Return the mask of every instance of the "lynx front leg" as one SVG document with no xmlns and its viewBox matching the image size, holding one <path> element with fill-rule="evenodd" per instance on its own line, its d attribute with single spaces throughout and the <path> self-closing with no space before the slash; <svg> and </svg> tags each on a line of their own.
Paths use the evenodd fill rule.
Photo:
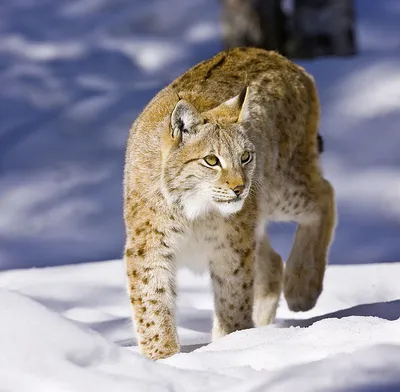
<svg viewBox="0 0 400 392">
<path fill-rule="evenodd" d="M 174 255 L 169 246 L 165 233 L 151 224 L 148 220 L 144 225 L 135 229 L 137 235 L 127 241 L 125 257 L 128 279 L 128 288 L 133 310 L 135 325 L 140 349 L 143 354 L 152 359 L 159 359 L 169 357 L 179 351 L 179 346 L 174 315 L 175 307 L 175 274 Z"/>
<path fill-rule="evenodd" d="M 283 273 L 283 265 L 281 257 L 273 250 L 269 243 L 268 238 L 264 236 L 259 246 L 256 258 L 254 282 L 254 302 L 253 319 L 257 327 L 269 324 L 274 322 L 282 287 Z"/>
<path fill-rule="evenodd" d="M 289 308 L 293 311 L 306 311 L 313 308 L 322 290 L 324 274 L 327 261 L 327 255 L 329 246 L 332 240 L 336 216 L 335 211 L 334 192 L 332 187 L 328 181 L 321 179 L 321 183 L 316 188 L 317 191 L 312 199 L 310 195 L 303 193 L 302 198 L 298 203 L 304 205 L 304 210 L 293 217 L 298 221 L 299 225 L 295 237 L 293 248 L 287 261 L 284 278 L 284 292 Z"/>
<path fill-rule="evenodd" d="M 224 249 L 216 253 L 210 263 L 210 273 L 212 280 L 214 295 L 214 302 L 215 310 L 213 326 L 213 340 L 226 335 L 237 330 L 246 329 L 253 327 L 252 314 L 253 292 L 253 275 L 254 253 L 253 247 L 248 245 L 240 248 L 235 247 L 231 249 Z"/>
</svg>

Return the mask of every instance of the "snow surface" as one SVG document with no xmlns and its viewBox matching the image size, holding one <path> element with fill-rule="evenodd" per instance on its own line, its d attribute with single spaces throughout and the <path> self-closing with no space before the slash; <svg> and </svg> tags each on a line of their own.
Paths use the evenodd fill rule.
<svg viewBox="0 0 400 392">
<path fill-rule="evenodd" d="M 135 117 L 156 92 L 189 67 L 220 50 L 219 4 L 217 0 L 44 0 L 15 0 L 0 2 L 0 109 L 0 269 L 67 264 L 120 257 L 123 246 L 122 201 L 121 190 L 123 157 L 128 130 Z M 326 175 L 334 184 L 338 199 L 340 221 L 330 259 L 335 264 L 400 260 L 400 185 L 398 148 L 400 140 L 398 125 L 400 121 L 400 9 L 398 0 L 357 0 L 357 38 L 361 47 L 359 56 L 343 59 L 322 59 L 302 64 L 315 76 L 321 97 L 323 114 L 321 128 L 327 146 L 323 158 Z M 271 229 L 277 249 L 287 258 L 294 228 L 275 224 Z"/>
<path fill-rule="evenodd" d="M 261 391 L 400 391 L 400 287 L 397 280 L 400 275 L 400 263 L 328 267 L 324 292 L 315 309 L 302 315 L 289 312 L 283 300 L 279 307 L 277 325 L 237 332 L 209 344 L 212 313 L 212 298 L 208 279 L 183 271 L 179 276 L 179 303 L 178 329 L 182 345 L 182 352 L 166 360 L 151 362 L 138 354 L 129 319 L 129 302 L 124 291 L 124 270 L 122 260 L 67 266 L 8 271 L 0 274 L 0 390 L 9 392 L 84 391 Z"/>
</svg>

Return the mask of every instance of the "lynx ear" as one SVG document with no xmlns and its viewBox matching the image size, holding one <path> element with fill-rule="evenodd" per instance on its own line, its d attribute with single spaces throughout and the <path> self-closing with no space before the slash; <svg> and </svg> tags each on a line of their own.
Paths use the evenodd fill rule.
<svg viewBox="0 0 400 392">
<path fill-rule="evenodd" d="M 223 119 L 229 122 L 240 122 L 244 114 L 243 109 L 243 105 L 245 104 L 248 93 L 248 87 L 245 87 L 239 94 L 228 100 L 224 102 L 218 106 L 208 111 L 204 114 L 206 118 L 217 119 Z"/>
<path fill-rule="evenodd" d="M 240 113 L 238 119 L 238 123 L 240 123 L 249 119 L 250 115 L 249 104 L 249 93 L 250 87 L 246 87 L 246 88 L 242 90 L 241 95 L 243 96 L 240 109 Z"/>
<path fill-rule="evenodd" d="M 225 107 L 225 110 L 229 110 L 238 113 L 241 109 L 245 99 L 247 91 L 247 87 L 245 87 L 239 94 L 232 98 L 228 100 L 219 106 L 220 108 Z"/>
<path fill-rule="evenodd" d="M 194 106 L 188 102 L 184 100 L 180 100 L 176 105 L 172 113 L 171 118 L 171 137 L 174 139 L 180 140 L 196 132 L 195 127 L 205 122 Z"/>
</svg>

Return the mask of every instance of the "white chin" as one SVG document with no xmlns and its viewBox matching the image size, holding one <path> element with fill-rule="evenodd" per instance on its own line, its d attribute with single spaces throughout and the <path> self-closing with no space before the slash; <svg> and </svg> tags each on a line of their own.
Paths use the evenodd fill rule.
<svg viewBox="0 0 400 392">
<path fill-rule="evenodd" d="M 199 217 L 203 216 L 209 212 L 217 210 L 221 215 L 226 216 L 239 212 L 242 208 L 244 203 L 244 198 L 237 201 L 227 202 L 212 202 L 206 194 L 196 193 L 197 194 L 188 195 L 182 199 L 183 203 L 182 204 L 186 217 L 190 220 L 193 220 Z"/>
<path fill-rule="evenodd" d="M 227 203 L 221 202 L 215 203 L 217 209 L 221 214 L 227 216 L 238 212 L 242 209 L 244 202 L 244 198 L 240 200 L 231 202 L 225 202 Z"/>
<path fill-rule="evenodd" d="M 192 195 L 188 195 L 183 198 L 183 206 L 186 217 L 190 220 L 193 220 L 205 214 L 213 208 L 212 204 L 211 204 L 209 199 L 206 195 L 201 193 L 199 193 Z"/>
</svg>

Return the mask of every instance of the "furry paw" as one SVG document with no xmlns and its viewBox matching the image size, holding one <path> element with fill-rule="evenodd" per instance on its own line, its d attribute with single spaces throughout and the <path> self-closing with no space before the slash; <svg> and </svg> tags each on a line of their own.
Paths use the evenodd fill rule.
<svg viewBox="0 0 400 392">
<path fill-rule="evenodd" d="M 140 343 L 140 350 L 142 354 L 150 359 L 154 360 L 163 359 L 167 358 L 179 352 L 180 349 L 179 344 L 176 340 L 162 342 L 161 339 L 159 340 L 147 342 L 145 341 Z M 157 339 L 158 334 L 155 338 Z"/>
<path fill-rule="evenodd" d="M 306 311 L 310 310 L 314 307 L 322 291 L 322 282 L 320 283 L 316 280 L 309 276 L 301 277 L 286 276 L 284 282 L 284 295 L 290 310 L 295 312 Z"/>
</svg>

